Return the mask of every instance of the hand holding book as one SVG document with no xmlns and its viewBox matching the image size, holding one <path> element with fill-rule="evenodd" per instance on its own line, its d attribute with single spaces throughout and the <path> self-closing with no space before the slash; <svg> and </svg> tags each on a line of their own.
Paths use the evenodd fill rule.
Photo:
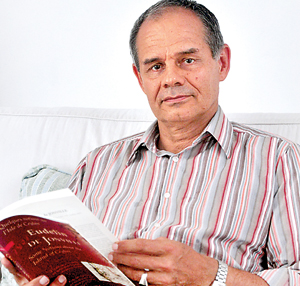
<svg viewBox="0 0 300 286">
<path fill-rule="evenodd" d="M 13 274 L 18 285 L 27 286 L 46 286 L 44 285 L 53 286 L 63 286 L 65 285 L 67 281 L 65 276 L 62 275 L 58 276 L 50 285 L 50 279 L 46 276 L 42 275 L 36 278 L 29 282 L 25 277 L 20 275 L 16 270 L 13 265 L 8 259 L 4 257 L 1 261 L 2 264 Z"/>
<path fill-rule="evenodd" d="M 28 198 L 18 202 L 0 212 L 0 243 L 1 251 L 13 264 L 19 272 L 23 274 L 28 281 L 34 280 L 29 285 L 43 285 L 34 278 L 40 275 L 47 275 L 51 282 L 56 281 L 53 285 L 60 285 L 57 279 L 58 275 L 64 274 L 68 281 L 65 285 L 135 285 L 106 258 L 113 243 L 117 240 L 83 204 L 68 190 L 63 190 Z M 68 223 L 61 222 L 67 219 Z"/>
</svg>

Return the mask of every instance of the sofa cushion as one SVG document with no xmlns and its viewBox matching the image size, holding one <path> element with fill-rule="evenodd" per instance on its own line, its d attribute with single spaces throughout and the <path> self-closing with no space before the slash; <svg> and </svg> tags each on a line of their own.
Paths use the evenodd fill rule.
<svg viewBox="0 0 300 286">
<path fill-rule="evenodd" d="M 20 194 L 20 198 L 23 198 L 29 196 L 53 191 L 61 189 L 66 188 L 71 177 L 71 174 L 62 171 L 55 167 L 45 164 L 39 165 L 30 169 L 24 176 L 22 180 Z"/>
</svg>

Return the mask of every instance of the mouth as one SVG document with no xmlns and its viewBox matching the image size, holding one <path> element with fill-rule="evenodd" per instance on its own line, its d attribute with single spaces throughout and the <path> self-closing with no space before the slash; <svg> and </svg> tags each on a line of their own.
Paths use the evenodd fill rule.
<svg viewBox="0 0 300 286">
<path fill-rule="evenodd" d="M 166 97 L 162 100 L 162 102 L 169 103 L 179 103 L 184 101 L 190 97 L 190 95 L 178 95 L 174 96 L 170 96 Z"/>
</svg>

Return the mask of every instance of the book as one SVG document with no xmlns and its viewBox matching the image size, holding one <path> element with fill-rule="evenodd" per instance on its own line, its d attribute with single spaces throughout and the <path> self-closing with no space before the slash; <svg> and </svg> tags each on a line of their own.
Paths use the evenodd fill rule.
<svg viewBox="0 0 300 286">
<path fill-rule="evenodd" d="M 47 275 L 52 282 L 58 275 L 62 274 L 66 276 L 68 281 L 67 285 L 96 285 L 135 286 L 107 257 L 112 250 L 112 244 L 118 240 L 69 189 L 31 196 L 10 205 L 0 211 L 0 250 L 29 281 L 40 275 Z"/>
</svg>

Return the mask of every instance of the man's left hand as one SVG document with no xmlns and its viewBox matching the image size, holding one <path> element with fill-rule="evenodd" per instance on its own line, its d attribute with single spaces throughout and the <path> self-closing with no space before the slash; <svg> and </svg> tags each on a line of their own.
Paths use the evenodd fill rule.
<svg viewBox="0 0 300 286">
<path fill-rule="evenodd" d="M 114 251 L 111 255 L 112 260 L 124 274 L 134 281 L 139 281 L 141 277 L 145 272 L 145 269 L 149 270 L 147 273 L 147 280 L 150 285 L 191 285 L 206 286 L 211 285 L 216 275 L 218 267 L 218 263 L 216 260 L 198 253 L 193 248 L 182 243 L 164 238 L 159 238 L 154 240 L 140 239 L 127 240 L 116 243 L 113 247 Z"/>
</svg>

